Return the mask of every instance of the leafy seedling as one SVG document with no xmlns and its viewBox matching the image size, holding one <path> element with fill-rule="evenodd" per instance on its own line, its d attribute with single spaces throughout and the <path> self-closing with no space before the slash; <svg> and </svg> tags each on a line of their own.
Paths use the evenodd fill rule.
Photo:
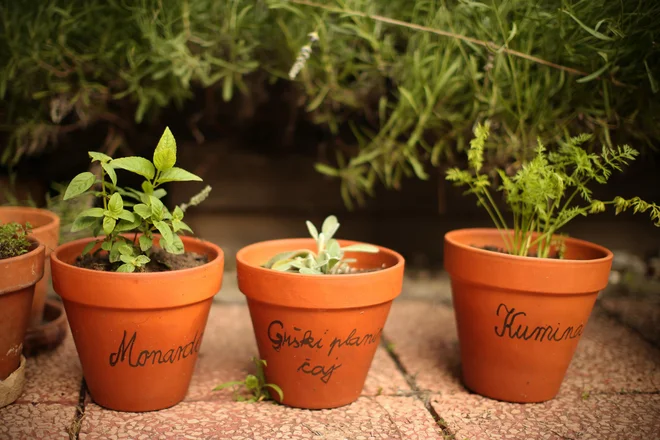
<svg viewBox="0 0 660 440">
<path fill-rule="evenodd" d="M 558 234 L 562 228 L 577 217 L 604 212 L 607 205 L 614 205 L 616 214 L 632 209 L 634 213 L 650 211 L 650 216 L 660 228 L 660 206 L 646 202 L 638 197 L 627 199 L 618 196 L 610 201 L 595 200 L 588 185 L 593 183 L 606 184 L 614 171 L 622 171 L 623 166 L 634 160 L 639 152 L 627 145 L 614 148 L 603 147 L 601 154 L 590 153 L 581 147 L 592 137 L 586 134 L 571 138 L 553 152 L 548 152 L 539 139 L 535 157 L 525 164 L 511 176 L 503 169 L 496 169 L 496 173 L 486 174 L 481 172 L 484 159 L 484 147 L 490 131 L 490 123 L 477 125 L 468 153 L 468 170 L 454 168 L 447 170 L 446 179 L 458 186 L 468 186 L 467 194 L 475 194 L 480 206 L 484 207 L 502 236 L 507 252 L 514 255 L 527 256 L 535 249 L 537 257 L 548 258 L 553 249 L 558 249 L 562 257 L 563 238 Z M 502 183 L 495 190 L 502 192 L 513 217 L 513 235 L 491 194 L 491 188 L 495 187 L 494 178 L 496 174 Z M 583 203 L 574 203 L 581 198 Z"/>
<path fill-rule="evenodd" d="M 358 252 L 375 253 L 379 251 L 377 247 L 366 244 L 354 244 L 342 248 L 333 237 L 340 225 L 336 217 L 332 215 L 326 218 L 319 233 L 317 229 L 310 221 L 306 222 L 309 233 L 315 239 L 317 246 L 317 252 L 307 249 L 303 249 L 280 253 L 269 260 L 263 267 L 279 271 L 315 275 L 351 273 L 350 263 L 355 263 L 357 259 L 344 258 L 345 252 Z"/>
<path fill-rule="evenodd" d="M 264 367 L 267 367 L 267 361 L 253 357 L 252 360 L 256 366 L 256 375 L 248 374 L 244 381 L 232 381 L 221 384 L 215 387 L 212 391 L 217 391 L 229 388 L 233 388 L 233 396 L 235 401 L 248 402 L 257 402 L 273 400 L 269 389 L 274 391 L 278 394 L 280 403 L 284 401 L 284 393 L 278 385 L 266 383 L 264 372 Z M 249 397 L 239 394 L 241 385 L 250 395 Z"/>
<path fill-rule="evenodd" d="M 159 246 L 170 254 L 184 254 L 184 246 L 180 236 L 193 230 L 183 221 L 185 208 L 201 203 L 208 195 L 211 188 L 207 186 L 187 203 L 176 207 L 171 211 L 160 201 L 167 193 L 161 186 L 168 182 L 201 181 L 200 177 L 176 166 L 176 142 L 170 130 L 166 128 L 155 150 L 152 161 L 141 157 L 126 157 L 114 159 L 101 152 L 89 152 L 91 162 L 100 162 L 102 175 L 100 181 L 90 172 L 79 173 L 69 184 L 63 196 L 63 201 L 91 193 L 101 200 L 102 207 L 94 207 L 81 212 L 73 223 L 71 231 L 91 230 L 94 237 L 104 236 L 90 242 L 83 251 L 83 256 L 100 244 L 96 252 L 103 250 L 108 252 L 110 263 L 114 263 L 116 272 L 143 271 L 149 261 L 155 242 L 155 234 L 160 234 Z M 118 185 L 117 170 L 126 170 L 144 178 L 140 191 L 132 188 L 123 188 Z M 125 234 L 133 234 L 132 239 L 126 238 Z M 100 185 L 100 191 L 92 189 Z"/>
</svg>

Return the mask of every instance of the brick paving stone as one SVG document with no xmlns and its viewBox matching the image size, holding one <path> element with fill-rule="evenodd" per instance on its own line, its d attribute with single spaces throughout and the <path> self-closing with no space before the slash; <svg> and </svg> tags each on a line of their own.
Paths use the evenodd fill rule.
<svg viewBox="0 0 660 440">
<path fill-rule="evenodd" d="M 212 387 L 224 382 L 243 379 L 248 373 L 254 373 L 254 366 L 250 359 L 258 353 L 247 305 L 214 304 L 210 314 L 198 360 L 186 401 L 215 400 L 224 400 L 232 395 L 230 391 L 212 392 Z M 410 388 L 385 349 L 379 347 L 377 351 L 363 390 L 363 395 L 371 395 L 382 394 L 391 395 L 409 392 Z"/>
<path fill-rule="evenodd" d="M 68 439 L 69 435 L 67 431 L 75 415 L 75 405 L 36 403 L 19 404 L 15 403 L 0 409 L 0 440 L 49 440 Z"/>
<path fill-rule="evenodd" d="M 411 397 L 382 397 L 362 397 L 353 404 L 338 409 L 313 411 L 290 408 L 268 403 L 253 404 L 224 401 L 204 402 L 185 402 L 166 410 L 148 413 L 124 413 L 105 410 L 93 404 L 87 406 L 80 433 L 80 440 L 106 439 L 110 440 L 175 439 L 291 439 L 364 440 L 387 439 L 403 439 L 418 440 L 442 439 L 442 434 L 437 425 L 418 399 Z"/>
<path fill-rule="evenodd" d="M 626 395 L 606 394 L 592 395 L 585 399 L 573 396 L 563 395 L 548 402 L 537 404 L 513 404 L 492 400 L 473 394 L 464 393 L 447 396 L 435 396 L 430 402 L 456 440 L 527 439 L 560 440 L 573 439 L 578 440 L 652 440 L 660 438 L 660 394 L 638 394 Z"/>
<path fill-rule="evenodd" d="M 633 332 L 595 310 L 581 339 L 572 363 L 567 372 L 560 394 L 579 395 L 584 391 L 621 392 L 660 392 L 660 351 L 643 340 Z M 419 389 L 451 394 L 466 392 L 460 381 L 460 360 L 453 311 L 447 306 L 418 301 L 399 301 L 393 308 L 385 330 L 385 335 L 392 344 L 406 371 L 414 377 Z"/>
<path fill-rule="evenodd" d="M 26 374 L 26 385 L 22 394 L 16 403 L 68 403 L 77 404 L 82 376 L 82 369 L 70 330 L 68 330 L 66 337 L 60 346 L 53 350 L 28 358 Z"/>
<path fill-rule="evenodd" d="M 647 295 L 641 294 L 637 295 L 633 294 L 629 296 L 617 296 L 614 294 L 605 295 L 599 300 L 599 304 L 606 310 L 625 324 L 637 330 L 648 340 L 652 342 L 657 346 L 660 345 L 660 290 Z"/>
</svg>

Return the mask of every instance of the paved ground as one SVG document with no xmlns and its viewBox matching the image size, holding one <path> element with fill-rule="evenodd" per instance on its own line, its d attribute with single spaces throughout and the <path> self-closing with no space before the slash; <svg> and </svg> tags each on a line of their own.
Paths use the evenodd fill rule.
<svg viewBox="0 0 660 440">
<path fill-rule="evenodd" d="M 245 439 L 572 439 L 576 440 L 639 439 L 660 439 L 660 350 L 638 330 L 628 327 L 621 318 L 602 305 L 595 310 L 557 398 L 547 403 L 522 405 L 498 402 L 467 392 L 460 383 L 457 340 L 445 280 L 417 274 L 418 280 L 407 279 L 406 294 L 395 302 L 361 397 L 351 405 L 333 410 L 313 411 L 293 409 L 268 403 L 252 404 L 233 402 L 229 392 L 211 392 L 215 384 L 244 377 L 251 367 L 249 359 L 257 353 L 247 308 L 229 281 L 212 310 L 194 377 L 186 401 L 168 410 L 138 414 L 109 411 L 96 406 L 81 389 L 82 373 L 71 336 L 56 351 L 28 360 L 28 384 L 20 400 L 0 411 L 0 439 Z M 632 311 L 640 308 L 628 299 L 619 297 L 619 307 L 629 303 Z"/>
</svg>

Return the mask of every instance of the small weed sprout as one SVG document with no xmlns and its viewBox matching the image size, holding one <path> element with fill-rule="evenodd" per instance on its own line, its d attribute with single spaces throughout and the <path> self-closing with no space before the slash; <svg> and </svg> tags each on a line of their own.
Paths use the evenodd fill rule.
<svg viewBox="0 0 660 440">
<path fill-rule="evenodd" d="M 552 249 L 558 249 L 560 257 L 563 240 L 558 234 L 561 228 L 577 217 L 604 212 L 607 205 L 614 205 L 616 214 L 632 209 L 634 213 L 650 211 L 650 216 L 660 228 L 660 206 L 646 202 L 637 197 L 626 199 L 618 196 L 609 202 L 594 199 L 588 185 L 592 183 L 605 184 L 614 171 L 619 171 L 640 153 L 627 145 L 611 148 L 603 147 L 601 154 L 590 153 L 581 147 L 592 137 L 586 134 L 571 138 L 560 146 L 557 151 L 548 152 L 539 139 L 535 157 L 524 165 L 511 177 L 502 169 L 495 169 L 502 183 L 496 189 L 503 192 L 505 200 L 513 215 L 513 235 L 508 234 L 510 230 L 490 191 L 494 183 L 489 175 L 481 172 L 484 161 L 484 147 L 490 131 L 490 123 L 477 124 L 468 152 L 468 171 L 455 168 L 447 170 L 446 179 L 458 186 L 468 186 L 467 194 L 475 194 L 479 205 L 484 207 L 502 236 L 507 252 L 514 255 L 528 256 L 535 248 L 537 257 L 548 258 Z M 573 203 L 582 198 L 582 204 Z"/>
<path fill-rule="evenodd" d="M 268 367 L 266 361 L 253 357 L 252 360 L 256 366 L 256 375 L 248 374 L 243 381 L 232 381 L 221 384 L 215 387 L 212 391 L 217 391 L 232 387 L 235 394 L 233 396 L 235 401 L 248 402 L 259 402 L 269 400 L 273 400 L 269 390 L 268 389 L 275 391 L 278 395 L 280 402 L 284 401 L 284 394 L 280 387 L 274 384 L 270 384 L 265 382 L 264 367 Z M 251 395 L 247 397 L 239 394 L 239 386 L 243 386 Z"/>
<path fill-rule="evenodd" d="M 358 261 L 354 259 L 343 258 L 346 251 L 357 252 L 375 253 L 379 251 L 377 247 L 365 244 L 355 244 L 342 248 L 333 237 L 340 225 L 336 217 L 332 215 L 326 218 L 319 233 L 317 229 L 310 221 L 305 222 L 310 234 L 317 242 L 317 252 L 306 249 L 284 252 L 274 256 L 263 267 L 279 271 L 313 275 L 334 274 L 343 274 L 352 272 L 349 264 Z"/>
<path fill-rule="evenodd" d="M 101 199 L 103 207 L 96 207 L 85 210 L 78 215 L 72 226 L 72 232 L 91 230 L 94 237 L 98 237 L 103 232 L 104 237 L 90 242 L 83 251 L 83 255 L 88 253 L 100 242 L 100 249 L 109 252 L 109 262 L 115 264 L 117 272 L 127 272 L 142 271 L 150 260 L 149 256 L 154 245 L 154 234 L 160 233 L 161 237 L 159 245 L 166 251 L 172 254 L 184 254 L 183 243 L 179 236 L 186 232 L 193 233 L 189 226 L 183 222 L 184 210 L 189 206 L 201 203 L 208 195 L 210 187 L 204 189 L 187 204 L 175 207 L 171 212 L 164 205 L 161 200 L 167 193 L 160 185 L 170 182 L 201 181 L 201 178 L 181 168 L 174 166 L 176 162 L 176 142 L 170 130 L 166 128 L 154 152 L 153 161 L 140 157 L 126 157 L 114 159 L 104 153 L 96 152 L 88 152 L 92 162 L 101 162 L 102 176 L 99 181 L 91 172 L 84 172 L 76 176 L 69 184 L 62 200 L 67 200 L 91 193 Z M 123 188 L 118 185 L 117 172 L 120 168 L 144 177 L 140 191 L 130 188 Z M 91 188 L 97 184 L 101 186 L 101 191 L 95 191 Z M 122 234 L 133 234 L 133 239 L 127 238 Z"/>
</svg>

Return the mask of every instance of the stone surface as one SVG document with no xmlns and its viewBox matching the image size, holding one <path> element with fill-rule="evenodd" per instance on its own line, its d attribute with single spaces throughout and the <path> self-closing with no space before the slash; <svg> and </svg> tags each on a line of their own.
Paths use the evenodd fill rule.
<svg viewBox="0 0 660 440">
<path fill-rule="evenodd" d="M 81 440 L 105 439 L 237 439 L 337 439 L 367 440 L 378 439 L 442 439 L 442 432 L 418 399 L 410 397 L 380 397 L 374 398 L 363 397 L 351 405 L 336 409 L 315 411 L 295 409 L 266 403 L 262 404 L 236 403 L 227 399 L 213 402 L 185 402 L 169 409 L 151 413 L 135 414 L 109 411 L 92 404 L 87 406 L 80 433 Z"/>
<path fill-rule="evenodd" d="M 75 415 L 76 410 L 74 405 L 36 403 L 16 403 L 0 409 L 0 440 L 25 440 L 44 439 L 53 440 L 69 438 L 68 429 Z"/>
<path fill-rule="evenodd" d="M 604 295 L 599 301 L 600 305 L 618 320 L 629 326 L 637 331 L 646 339 L 657 346 L 660 346 L 660 283 L 656 282 L 659 287 L 658 291 L 643 295 L 622 296 L 614 294 Z"/>
<path fill-rule="evenodd" d="M 583 440 L 608 440 L 612 439 L 631 440 L 651 440 L 660 438 L 660 395 L 654 394 L 624 395 L 593 395 L 583 398 L 567 395 L 562 395 L 550 401 L 539 404 L 511 404 L 487 399 L 477 395 L 464 393 L 450 396 L 437 396 L 432 399 L 432 407 L 443 417 L 441 422 L 453 435 L 456 440 L 504 439 Z"/>
</svg>

